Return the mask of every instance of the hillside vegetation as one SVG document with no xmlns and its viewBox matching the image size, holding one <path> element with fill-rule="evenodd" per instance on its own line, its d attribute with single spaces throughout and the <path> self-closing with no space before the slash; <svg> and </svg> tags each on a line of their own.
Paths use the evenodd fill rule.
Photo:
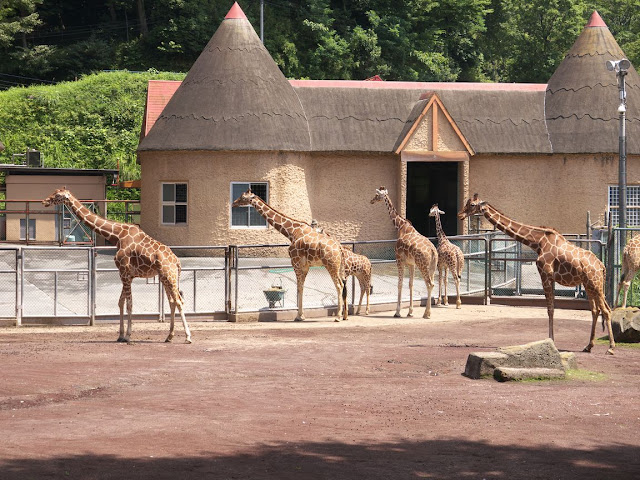
<svg viewBox="0 0 640 480">
<path fill-rule="evenodd" d="M 5 146 L 5 151 L 0 152 L 0 163 L 12 163 L 12 154 L 25 152 L 27 148 L 34 148 L 41 151 L 45 166 L 60 168 L 120 168 L 122 179 L 139 179 L 139 167 L 136 163 L 136 150 L 139 140 L 146 96 L 147 84 L 150 79 L 183 80 L 184 74 L 152 72 L 136 73 L 122 71 L 100 73 L 85 76 L 76 81 L 47 86 L 18 87 L 0 91 L 0 138 Z"/>
</svg>

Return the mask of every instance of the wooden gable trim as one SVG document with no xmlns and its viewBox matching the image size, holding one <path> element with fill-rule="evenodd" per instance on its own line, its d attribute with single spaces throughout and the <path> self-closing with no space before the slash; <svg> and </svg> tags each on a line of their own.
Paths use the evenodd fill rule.
<svg viewBox="0 0 640 480">
<path fill-rule="evenodd" d="M 470 145 L 447 110 L 437 94 L 433 93 L 429 101 L 422 110 L 420 115 L 416 119 L 398 147 L 395 152 L 397 154 L 401 153 L 429 110 L 429 108 L 433 108 L 432 113 L 432 152 L 427 152 L 432 154 L 438 152 L 438 143 L 437 141 L 439 129 L 439 118 L 438 111 L 441 111 L 454 130 L 455 133 L 463 144 L 469 155 L 475 155 L 475 152 Z"/>
</svg>

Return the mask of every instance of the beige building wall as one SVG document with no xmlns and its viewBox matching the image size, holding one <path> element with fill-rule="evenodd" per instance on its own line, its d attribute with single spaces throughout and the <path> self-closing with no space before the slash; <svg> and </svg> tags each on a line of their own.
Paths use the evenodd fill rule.
<svg viewBox="0 0 640 480">
<path fill-rule="evenodd" d="M 139 152 L 139 159 L 142 171 L 141 204 L 141 227 L 150 235 L 170 245 L 287 244 L 287 239 L 273 228 L 230 228 L 231 182 L 269 182 L 269 204 L 285 215 L 308 222 L 314 217 L 323 228 L 343 241 L 391 239 L 396 237 L 393 225 L 383 204 L 370 205 L 376 189 L 385 184 L 396 202 L 400 197 L 400 160 L 398 155 L 349 155 L 271 152 Z M 162 182 L 183 182 L 188 184 L 187 225 L 161 225 L 161 186 Z"/>
<path fill-rule="evenodd" d="M 7 173 L 6 180 L 6 188 L 7 210 L 17 210 L 26 211 L 28 202 L 29 210 L 49 211 L 54 212 L 56 207 L 45 207 L 40 203 L 58 188 L 67 187 L 78 199 L 97 200 L 105 199 L 105 191 L 106 179 L 105 175 L 97 176 L 22 175 Z M 33 214 L 28 216 L 30 220 L 35 219 L 36 231 L 36 242 L 52 242 L 57 241 L 55 234 L 55 214 Z M 26 219 L 26 214 L 22 213 L 17 214 L 7 214 L 6 229 L 6 241 L 20 241 L 20 219 Z"/>
<path fill-rule="evenodd" d="M 610 154 L 584 154 L 580 155 L 497 156 L 477 155 L 469 160 L 469 195 L 475 193 L 508 216 L 522 223 L 552 227 L 563 233 L 586 233 L 587 210 L 591 212 L 591 221 L 604 223 L 604 217 L 607 206 L 608 185 L 618 185 L 618 156 Z M 627 164 L 627 179 L 629 185 L 640 185 L 640 157 L 629 156 Z M 490 224 L 485 222 L 484 227 L 491 228 Z"/>
</svg>

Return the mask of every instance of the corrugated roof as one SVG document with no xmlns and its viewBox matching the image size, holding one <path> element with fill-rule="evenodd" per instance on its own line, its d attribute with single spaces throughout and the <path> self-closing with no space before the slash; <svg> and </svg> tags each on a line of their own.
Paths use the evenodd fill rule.
<svg viewBox="0 0 640 480">
<path fill-rule="evenodd" d="M 619 97 L 617 79 L 615 73 L 607 70 L 606 65 L 607 60 L 618 60 L 624 58 L 624 54 L 606 25 L 595 11 L 591 19 L 552 76 L 548 83 L 545 98 L 547 126 L 554 153 L 618 153 L 619 121 L 618 107 Z M 640 154 L 640 78 L 633 66 L 625 78 L 627 97 L 627 152 L 636 154 Z"/>
<path fill-rule="evenodd" d="M 293 89 L 261 42 L 251 25 L 236 4 L 230 12 L 230 17 L 224 20 L 190 70 L 188 74 L 139 145 L 138 150 L 281 150 L 308 151 L 310 147 L 309 129 L 305 115 L 299 100 Z"/>
</svg>

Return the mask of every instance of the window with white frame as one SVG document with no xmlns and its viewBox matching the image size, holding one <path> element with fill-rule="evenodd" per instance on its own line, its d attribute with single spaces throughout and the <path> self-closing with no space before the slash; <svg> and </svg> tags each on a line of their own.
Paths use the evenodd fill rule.
<svg viewBox="0 0 640 480">
<path fill-rule="evenodd" d="M 640 226 L 640 185 L 627 185 L 627 226 L 631 227 Z M 610 185 L 608 188 L 608 211 L 612 218 L 612 226 L 619 226 L 619 189 L 618 185 Z"/>
<path fill-rule="evenodd" d="M 187 183 L 162 183 L 162 224 L 187 224 Z"/>
<path fill-rule="evenodd" d="M 266 220 L 256 209 L 251 206 L 244 206 L 240 207 L 231 207 L 231 227 L 258 228 L 265 228 L 267 224 Z M 230 190 L 231 196 L 231 203 L 249 189 L 266 202 L 268 202 L 268 184 L 265 182 L 232 182 Z"/>
<path fill-rule="evenodd" d="M 36 240 L 36 219 L 28 219 L 28 240 Z M 20 240 L 27 240 L 27 218 L 20 218 Z"/>
</svg>

